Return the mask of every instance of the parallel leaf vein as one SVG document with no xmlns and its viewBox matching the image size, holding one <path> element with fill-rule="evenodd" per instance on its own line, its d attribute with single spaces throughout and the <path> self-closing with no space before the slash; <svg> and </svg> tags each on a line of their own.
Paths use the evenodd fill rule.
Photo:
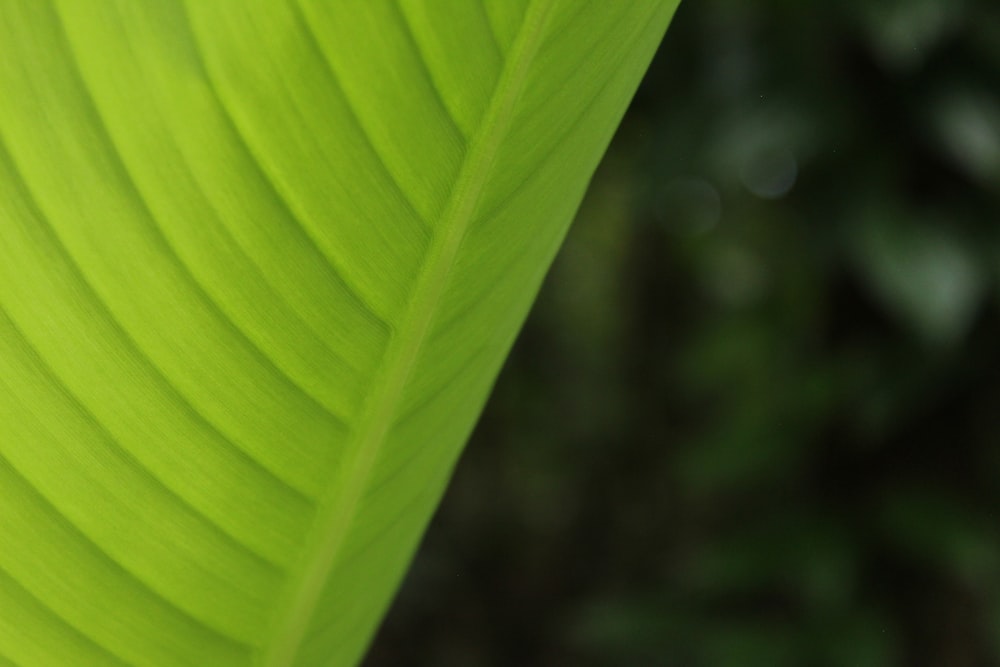
<svg viewBox="0 0 1000 667">
<path fill-rule="evenodd" d="M 66 60 L 80 87 L 81 92 L 97 128 L 99 136 L 122 181 L 123 190 L 130 194 L 148 222 L 151 242 L 163 250 L 184 278 L 196 300 L 201 302 L 220 324 L 265 368 L 303 398 L 310 405 L 323 413 L 343 428 L 346 424 L 345 417 L 334 412 L 306 389 L 275 362 L 231 317 L 222 306 L 215 301 L 179 255 L 162 230 L 161 225 L 129 169 L 129 165 L 119 150 L 98 103 L 73 53 L 73 46 L 59 12 L 54 10 L 68 56 Z"/>
<path fill-rule="evenodd" d="M 287 218 L 329 268 L 331 278 L 344 287 L 362 310 L 373 318 L 380 328 L 387 330 L 391 328 L 385 314 L 378 311 L 365 296 L 363 292 L 351 278 L 341 261 L 330 254 L 303 221 L 305 217 L 290 200 L 280 183 L 268 168 L 259 151 L 254 148 L 241 124 L 237 119 L 226 96 L 211 67 L 192 20 L 186 2 L 182 2 L 183 17 L 207 84 L 224 118 L 247 157 L 247 164 L 252 165 L 272 194 L 275 201 L 286 214 Z"/>
<path fill-rule="evenodd" d="M 430 67 L 422 51 L 418 40 L 404 10 L 396 2 L 388 3 L 416 56 L 415 60 L 419 67 L 421 74 L 434 94 L 436 103 L 442 116 L 447 120 L 451 130 L 465 142 L 464 148 L 468 148 L 468 138 L 462 130 L 457 120 L 452 114 L 437 83 L 434 78 Z"/>
<path fill-rule="evenodd" d="M 392 190 L 396 192 L 412 217 L 425 230 L 430 230 L 430 224 L 419 212 L 410 196 L 392 174 L 389 166 L 362 122 L 361 118 L 344 85 L 334 65 L 322 47 L 314 27 L 303 11 L 299 1 L 290 3 L 309 43 L 311 48 L 318 57 L 350 115 L 351 122 L 355 125 L 369 150 L 376 160 L 381 172 L 382 179 Z"/>
<path fill-rule="evenodd" d="M 141 348 L 100 297 L 62 241 L 52 224 L 40 209 L 25 179 L 18 169 L 18 165 L 4 144 L 2 133 L 0 133 L 0 159 L 5 159 L 14 168 L 13 173 L 20 178 L 20 188 L 35 212 L 35 218 L 40 224 L 40 228 L 49 239 L 53 248 L 59 255 L 76 278 L 75 282 L 82 294 L 93 307 L 93 312 L 120 337 L 124 350 L 130 352 L 133 359 L 150 373 L 151 377 L 172 400 L 174 404 L 214 441 L 219 443 L 239 458 L 281 487 L 286 492 L 308 504 L 315 501 L 294 485 L 277 474 L 230 438 L 197 409 L 173 383 L 165 373 Z"/>
<path fill-rule="evenodd" d="M 126 662 L 114 653 L 105 645 L 70 622 L 50 606 L 24 587 L 21 582 L 0 566 L 0 579 L 5 579 L 11 585 L 16 587 L 15 594 L 27 599 L 29 605 L 37 607 L 46 615 L 50 617 L 71 634 L 81 639 L 101 653 L 109 667 L 128 667 Z M 9 464 L 0 458 L 0 466 L 9 468 Z"/>
<path fill-rule="evenodd" d="M 281 566 L 243 542 L 195 506 L 180 493 L 172 488 L 134 456 L 108 429 L 94 412 L 87 406 L 61 381 L 53 368 L 0 304 L 0 321 L 17 337 L 21 347 L 31 356 L 37 371 L 42 374 L 56 393 L 64 398 L 83 419 L 93 427 L 95 431 L 108 447 L 109 451 L 125 465 L 136 470 L 148 485 L 179 506 L 182 510 L 204 524 L 230 544 L 246 552 L 274 573 L 281 571 Z"/>
<path fill-rule="evenodd" d="M 67 517 L 43 494 L 37 489 L 9 459 L 0 454 L 0 463 L 28 490 L 39 509 L 52 518 L 54 523 L 61 526 L 79 542 L 87 546 L 95 557 L 116 571 L 127 581 L 141 589 L 175 613 L 219 639 L 234 646 L 244 649 L 250 649 L 249 645 L 198 618 L 168 598 L 109 554 L 84 531 Z M 49 604 L 38 600 L 54 613 L 58 613 Z"/>
</svg>

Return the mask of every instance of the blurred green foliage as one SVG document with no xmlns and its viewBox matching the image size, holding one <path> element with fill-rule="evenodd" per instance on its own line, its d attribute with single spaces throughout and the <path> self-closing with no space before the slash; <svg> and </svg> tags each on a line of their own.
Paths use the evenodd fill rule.
<svg viewBox="0 0 1000 667">
<path fill-rule="evenodd" d="M 691 667 L 1000 666 L 1000 79 L 1000 4 L 992 0 L 857 0 L 823 3 L 692 0 L 684 3 L 593 187 L 367 664 L 473 667 L 499 665 L 655 665 Z"/>
</svg>

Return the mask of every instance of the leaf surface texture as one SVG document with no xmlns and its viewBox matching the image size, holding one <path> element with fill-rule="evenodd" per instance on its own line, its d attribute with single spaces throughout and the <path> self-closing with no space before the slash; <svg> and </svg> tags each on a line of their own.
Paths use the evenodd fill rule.
<svg viewBox="0 0 1000 667">
<path fill-rule="evenodd" d="M 359 660 L 410 559 L 587 184 L 676 7 L 674 0 L 282 0 L 0 0 L 0 665 L 350 666 Z"/>
</svg>

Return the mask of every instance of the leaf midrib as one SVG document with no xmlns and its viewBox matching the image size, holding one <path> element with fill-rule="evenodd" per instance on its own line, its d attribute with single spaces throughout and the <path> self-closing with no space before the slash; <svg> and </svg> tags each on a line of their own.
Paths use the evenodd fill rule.
<svg viewBox="0 0 1000 667">
<path fill-rule="evenodd" d="M 275 617 L 272 633 L 263 644 L 263 666 L 268 667 L 287 667 L 293 664 L 319 599 L 350 531 L 358 504 L 388 433 L 392 416 L 398 409 L 402 395 L 439 308 L 458 252 L 478 208 L 483 190 L 490 177 L 498 151 L 510 128 L 516 104 L 524 88 L 530 64 L 536 56 L 552 3 L 531 0 L 482 122 L 470 144 L 413 292 L 403 321 L 392 337 L 375 378 L 360 421 L 348 449 L 348 457 L 337 484 L 331 485 L 331 493 L 321 501 L 298 575 L 291 583 Z"/>
</svg>

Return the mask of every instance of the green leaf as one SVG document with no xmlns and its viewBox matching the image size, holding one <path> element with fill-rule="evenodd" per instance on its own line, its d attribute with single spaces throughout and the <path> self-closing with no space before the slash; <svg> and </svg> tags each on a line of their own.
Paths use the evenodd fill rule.
<svg viewBox="0 0 1000 667">
<path fill-rule="evenodd" d="M 0 5 L 0 557 L 0 665 L 346 665 L 357 662 L 392 596 L 586 186 L 676 7 L 677 0 L 397 0 L 4 0 Z"/>
</svg>

